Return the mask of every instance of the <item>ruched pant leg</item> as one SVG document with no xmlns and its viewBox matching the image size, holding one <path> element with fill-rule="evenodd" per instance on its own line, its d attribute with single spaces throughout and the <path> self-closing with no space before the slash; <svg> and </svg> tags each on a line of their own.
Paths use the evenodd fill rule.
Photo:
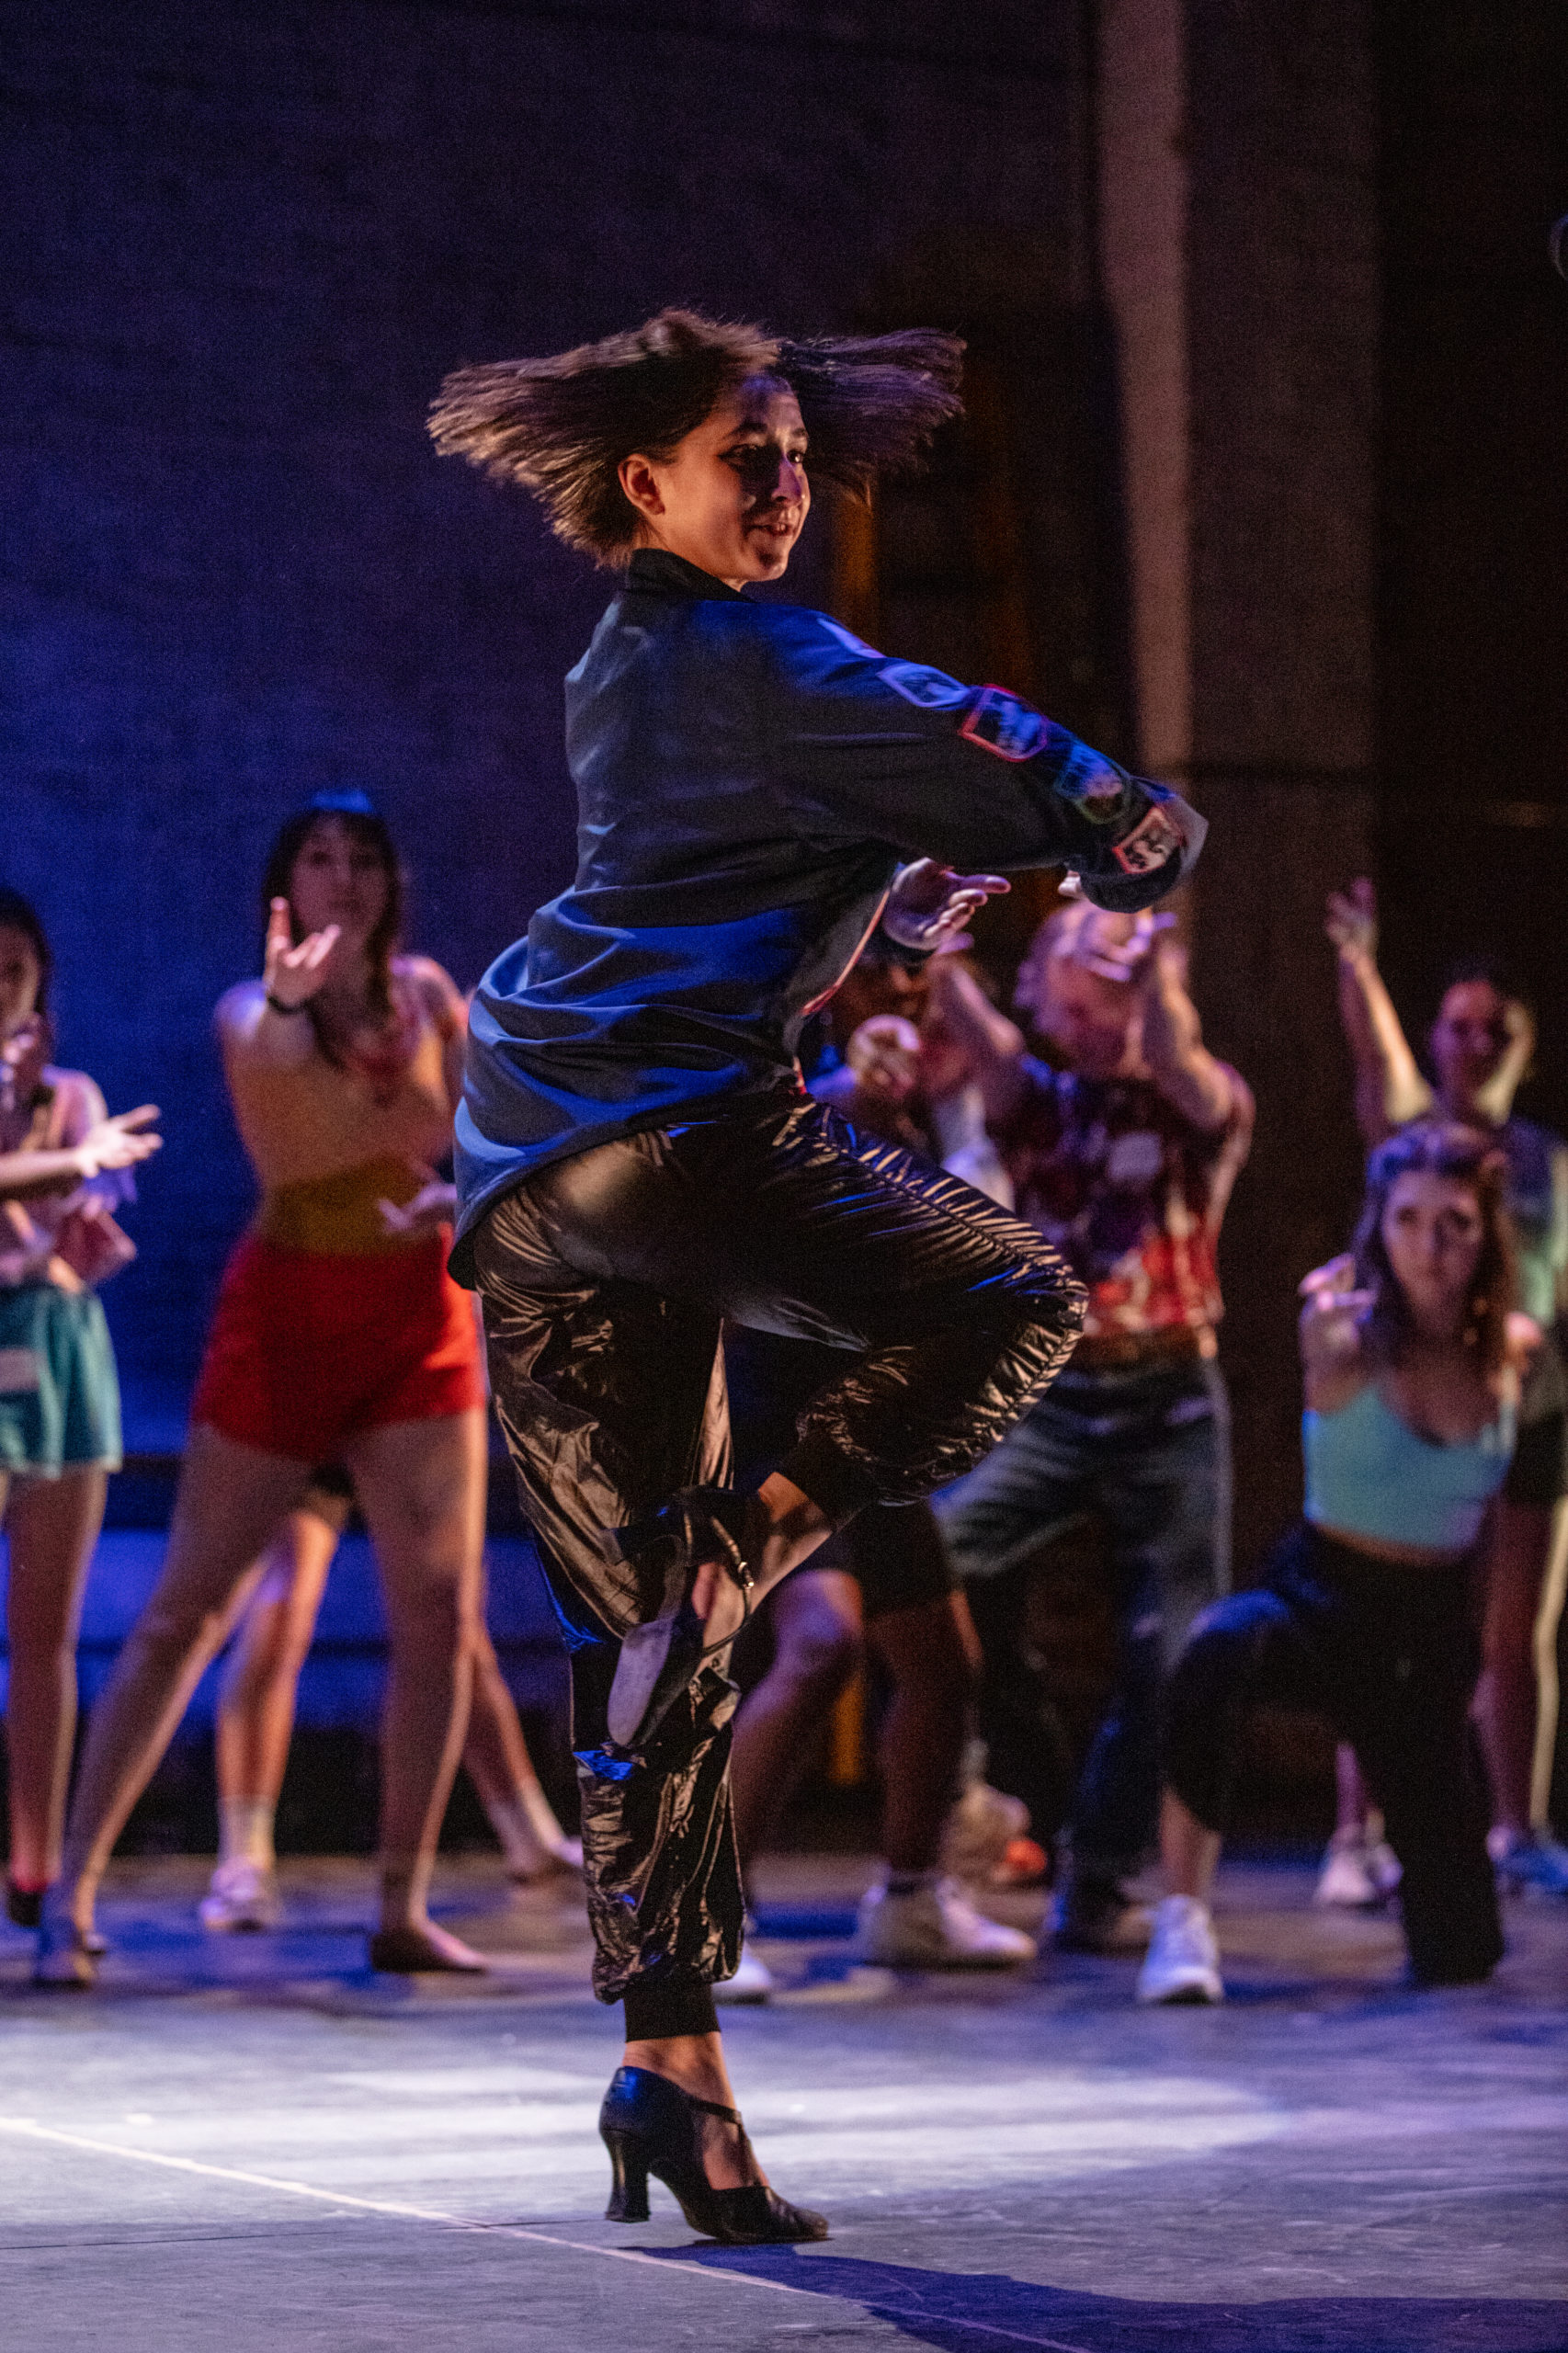
<svg viewBox="0 0 1568 2353">
<path fill-rule="evenodd" d="M 722 1319 L 825 1343 L 844 1353 L 844 1370 L 806 1402 L 783 1472 L 839 1525 L 869 1502 L 913 1502 L 969 1468 L 1043 1389 L 1078 1336 L 1083 1296 L 1041 1239 L 974 1191 L 888 1147 L 865 1146 L 837 1117 L 793 1093 L 710 1121 L 618 1141 L 551 1165 L 496 1205 L 474 1242 L 494 1398 L 569 1650 L 597 1992 L 608 2002 L 644 1984 L 712 1984 L 736 1966 L 744 1910 L 725 1781 L 733 1688 L 706 1669 L 639 1758 L 624 1757 L 607 1743 L 606 1712 L 620 1638 L 638 1619 L 635 1578 L 605 1558 L 597 1532 L 640 1517 L 680 1485 L 724 1477 L 729 1441 L 719 1339 Z"/>
</svg>

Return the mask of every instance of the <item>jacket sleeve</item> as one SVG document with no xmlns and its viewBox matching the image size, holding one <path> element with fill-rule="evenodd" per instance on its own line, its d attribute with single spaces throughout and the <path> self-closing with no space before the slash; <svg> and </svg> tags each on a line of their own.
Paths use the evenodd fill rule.
<svg viewBox="0 0 1568 2353">
<path fill-rule="evenodd" d="M 887 658 L 821 613 L 773 606 L 766 610 L 770 676 L 766 700 L 768 770 L 804 820 L 824 835 L 884 842 L 907 858 L 929 857 L 961 870 L 1009 870 L 1061 864 L 1075 870 L 1089 899 L 1108 909 L 1134 912 L 1153 904 L 1191 871 L 1207 829 L 1203 819 L 1169 789 L 1136 777 L 1009 692 L 993 686 L 969 688 L 926 665 Z"/>
</svg>

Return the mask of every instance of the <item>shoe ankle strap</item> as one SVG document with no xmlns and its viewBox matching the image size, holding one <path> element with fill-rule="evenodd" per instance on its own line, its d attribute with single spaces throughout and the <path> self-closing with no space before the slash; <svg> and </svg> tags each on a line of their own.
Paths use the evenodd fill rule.
<svg viewBox="0 0 1568 2353">
<path fill-rule="evenodd" d="M 687 2097 L 690 2107 L 710 2115 L 741 2127 L 743 2121 L 740 2112 L 734 2108 L 698 2098 L 688 2094 Z"/>
</svg>

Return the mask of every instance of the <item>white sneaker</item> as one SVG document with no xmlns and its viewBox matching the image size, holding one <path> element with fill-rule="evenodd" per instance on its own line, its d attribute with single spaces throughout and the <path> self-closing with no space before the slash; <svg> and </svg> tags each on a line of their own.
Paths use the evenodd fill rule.
<svg viewBox="0 0 1568 2353">
<path fill-rule="evenodd" d="M 1037 1956 L 1036 1941 L 1022 1932 L 992 1920 L 976 1910 L 953 1880 L 944 1879 L 906 1892 L 893 1893 L 884 1886 L 871 1888 L 859 1906 L 859 1946 L 864 1960 L 882 1966 L 909 1968 L 1002 1968 L 1032 1961 Z"/>
<path fill-rule="evenodd" d="M 1498 1885 L 1505 1893 L 1561 1900 L 1568 1897 L 1568 1849 L 1547 1831 L 1536 1830 L 1519 1838 L 1507 1832 L 1494 1830 L 1486 1841 L 1494 1863 Z"/>
<path fill-rule="evenodd" d="M 202 1926 L 215 1932 L 262 1932 L 277 1927 L 282 1913 L 274 1870 L 238 1859 L 218 1863 L 211 1878 L 209 1893 L 199 1906 Z"/>
<path fill-rule="evenodd" d="M 1142 2004 L 1217 2004 L 1224 1999 L 1224 1988 L 1219 1970 L 1219 1952 L 1209 1906 L 1196 1898 L 1174 1896 L 1165 1899 L 1154 1911 L 1151 1944 L 1136 1982 L 1136 1997 Z"/>
<path fill-rule="evenodd" d="M 984 1885 L 1000 1865 L 1011 1842 L 1028 1834 L 1031 1816 L 1023 1802 L 978 1779 L 967 1786 L 949 1811 L 943 1830 L 941 1858 L 944 1868 L 954 1877 L 973 1884 Z"/>
<path fill-rule="evenodd" d="M 711 1989 L 714 2003 L 723 2005 L 759 2005 L 767 2002 L 777 1989 L 777 1979 L 767 1965 L 751 1948 L 749 1941 L 744 1940 L 738 1967 L 733 1976 L 713 1985 Z"/>
<path fill-rule="evenodd" d="M 1312 1899 L 1318 1905 L 1361 1910 L 1379 1909 L 1400 1881 L 1401 1870 L 1396 1858 L 1382 1840 L 1369 1842 L 1360 1828 L 1334 1834 Z"/>
</svg>

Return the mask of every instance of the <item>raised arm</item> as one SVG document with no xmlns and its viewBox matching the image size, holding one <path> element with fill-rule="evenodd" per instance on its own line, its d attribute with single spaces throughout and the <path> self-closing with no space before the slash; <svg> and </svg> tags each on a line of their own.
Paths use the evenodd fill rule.
<svg viewBox="0 0 1568 2353">
<path fill-rule="evenodd" d="M 1210 1051 L 1203 1042 L 1199 1013 L 1185 987 L 1183 954 L 1147 917 L 1141 917 L 1130 948 L 1139 951 L 1134 972 L 1142 1011 L 1142 1041 L 1144 1058 L 1155 1086 L 1193 1126 L 1206 1133 L 1217 1133 L 1251 1104 L 1243 1104 L 1241 1083 L 1234 1073 Z"/>
<path fill-rule="evenodd" d="M 1364 1387 L 1369 1376 L 1362 1351 L 1361 1320 L 1371 1302 L 1371 1293 L 1356 1290 L 1354 1260 L 1346 1254 L 1312 1271 L 1299 1286 L 1304 1301 L 1299 1322 L 1299 1339 L 1306 1406 L 1319 1414 L 1340 1411 Z"/>
<path fill-rule="evenodd" d="M 969 688 L 932 668 L 883 656 L 821 614 L 776 607 L 758 609 L 758 647 L 767 665 L 770 767 L 798 804 L 833 835 L 883 842 L 907 858 L 927 858 L 976 881 L 976 870 L 1066 865 L 1080 875 L 1086 896 L 1104 907 L 1132 913 L 1151 904 L 1191 871 L 1206 830 L 1203 819 L 1167 789 L 1134 776 L 1009 692 L 995 687 Z"/>
<path fill-rule="evenodd" d="M 1338 995 L 1340 1014 L 1354 1064 L 1356 1113 L 1362 1138 L 1370 1150 L 1395 1130 L 1431 1109 L 1433 1096 L 1415 1062 L 1377 964 L 1377 903 L 1373 883 L 1362 877 L 1345 892 L 1329 894 L 1325 928 L 1338 953 Z"/>
<path fill-rule="evenodd" d="M 927 984 L 934 1010 L 969 1056 L 974 1082 L 980 1088 L 988 1124 L 1001 1124 L 1012 1117 L 1027 1091 L 1025 1038 L 1015 1023 L 992 1004 L 972 975 L 955 957 L 937 956 L 928 969 Z"/>
<path fill-rule="evenodd" d="M 218 1007 L 217 1025 L 226 1059 L 277 1068 L 298 1068 L 309 1062 L 317 1046 L 306 1006 L 325 981 L 327 962 L 340 935 L 335 924 L 293 945 L 289 902 L 280 896 L 270 903 L 262 983 L 246 983 L 229 992 Z"/>
</svg>

